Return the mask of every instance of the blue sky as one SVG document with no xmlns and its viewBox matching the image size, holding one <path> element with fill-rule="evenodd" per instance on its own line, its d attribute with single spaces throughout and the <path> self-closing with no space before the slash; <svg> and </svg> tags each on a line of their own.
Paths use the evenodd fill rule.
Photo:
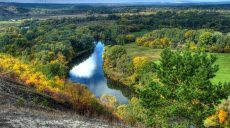
<svg viewBox="0 0 230 128">
<path fill-rule="evenodd" d="M 46 0 L 47 2 L 50 3 L 121 3 L 138 2 L 175 2 L 173 3 L 178 2 L 214 2 L 225 1 L 229 1 L 230 3 L 230 0 Z M 33 3 L 38 3 L 44 1 L 46 1 L 44 0 L 0 0 L 0 2 L 16 2 Z"/>
</svg>

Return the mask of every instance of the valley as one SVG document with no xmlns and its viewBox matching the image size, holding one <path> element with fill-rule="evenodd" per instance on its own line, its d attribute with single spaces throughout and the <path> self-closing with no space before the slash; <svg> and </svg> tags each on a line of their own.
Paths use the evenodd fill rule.
<svg viewBox="0 0 230 128">
<path fill-rule="evenodd" d="M 14 3 L 0 2 L 0 123 L 0 127 L 65 127 L 69 128 L 76 127 L 160 127 L 168 128 L 195 127 L 230 127 L 229 107 L 230 85 L 230 4 L 214 3 L 200 4 L 185 3 L 157 4 L 139 4 L 135 3 L 129 4 L 111 4 L 107 3 L 101 4 L 71 4 L 49 3 L 45 4 L 39 3 Z"/>
</svg>

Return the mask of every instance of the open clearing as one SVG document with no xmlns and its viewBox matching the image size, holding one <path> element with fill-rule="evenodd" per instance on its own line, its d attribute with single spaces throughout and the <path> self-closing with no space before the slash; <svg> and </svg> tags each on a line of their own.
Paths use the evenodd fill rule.
<svg viewBox="0 0 230 128">
<path fill-rule="evenodd" d="M 131 43 L 132 44 L 127 44 L 123 46 L 126 48 L 128 55 L 133 56 L 131 57 L 138 56 L 146 56 L 151 58 L 155 61 L 159 60 L 161 51 L 163 50 L 161 49 L 153 49 L 148 47 L 140 46 L 135 45 L 137 44 Z"/>
<path fill-rule="evenodd" d="M 219 65 L 219 70 L 216 74 L 216 76 L 213 80 L 214 83 L 218 83 L 219 81 L 222 82 L 230 82 L 230 64 L 229 66 L 230 62 L 230 54 L 228 53 L 217 53 L 215 54 L 218 58 L 216 63 Z"/>
<path fill-rule="evenodd" d="M 22 21 L 23 20 L 19 20 L 17 21 L 0 21 L 0 32 L 1 32 L 10 27 L 16 26 L 20 24 Z"/>
<path fill-rule="evenodd" d="M 216 74 L 216 76 L 213 80 L 212 79 L 213 83 L 223 82 L 230 82 L 230 53 L 214 53 L 218 58 L 216 64 L 220 65 L 219 66 L 219 70 Z M 148 47 L 140 46 L 135 45 L 137 44 L 131 43 L 132 44 L 127 44 L 123 46 L 126 48 L 128 55 L 133 56 L 131 57 L 138 56 L 146 56 L 151 58 L 155 61 L 159 60 L 162 49 L 153 49 Z"/>
</svg>

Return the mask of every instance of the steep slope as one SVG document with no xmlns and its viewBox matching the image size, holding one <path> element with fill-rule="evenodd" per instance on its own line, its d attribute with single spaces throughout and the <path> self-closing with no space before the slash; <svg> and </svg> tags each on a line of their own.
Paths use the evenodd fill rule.
<svg viewBox="0 0 230 128">
<path fill-rule="evenodd" d="M 53 100 L 48 96 L 35 92 L 32 88 L 26 87 L 21 84 L 8 79 L 2 78 L 0 76 L 0 128 L 17 127 L 29 128 L 36 127 L 50 127 L 71 128 L 75 127 L 86 128 L 97 128 L 122 127 L 121 124 L 117 124 L 113 125 L 105 121 L 97 119 L 91 119 L 77 114 L 72 110 L 68 108 L 68 106 L 58 103 Z"/>
</svg>

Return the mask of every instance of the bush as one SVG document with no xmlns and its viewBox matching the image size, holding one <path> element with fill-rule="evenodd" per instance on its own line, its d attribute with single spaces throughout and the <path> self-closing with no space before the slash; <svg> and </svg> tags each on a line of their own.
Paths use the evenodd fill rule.
<svg viewBox="0 0 230 128">
<path fill-rule="evenodd" d="M 100 98 L 101 103 L 105 105 L 110 108 L 115 108 L 118 104 L 118 102 L 115 96 L 106 95 L 102 95 Z"/>
<path fill-rule="evenodd" d="M 216 111 L 215 113 L 204 120 L 204 126 L 207 127 L 230 127 L 230 115 L 229 117 L 230 113 L 230 97 L 228 97 L 228 99 L 221 101 L 223 102 L 216 107 Z M 229 86 L 230 84 L 230 83 L 227 85 L 226 83 L 226 87 L 227 86 Z"/>
<path fill-rule="evenodd" d="M 130 102 L 126 105 L 121 105 L 117 107 L 116 112 L 115 112 L 118 116 L 119 117 L 125 121 L 125 122 L 135 126 L 141 125 L 143 122 L 144 124 L 147 119 L 148 121 L 147 116 L 147 110 L 144 109 L 140 104 L 140 103 L 139 99 L 138 99 L 134 97 L 129 101 Z"/>
<path fill-rule="evenodd" d="M 37 70 L 42 72 L 49 78 L 54 78 L 56 76 L 64 77 L 66 76 L 68 71 L 68 67 L 62 63 L 58 62 L 53 62 L 40 66 L 37 67 Z"/>
</svg>

